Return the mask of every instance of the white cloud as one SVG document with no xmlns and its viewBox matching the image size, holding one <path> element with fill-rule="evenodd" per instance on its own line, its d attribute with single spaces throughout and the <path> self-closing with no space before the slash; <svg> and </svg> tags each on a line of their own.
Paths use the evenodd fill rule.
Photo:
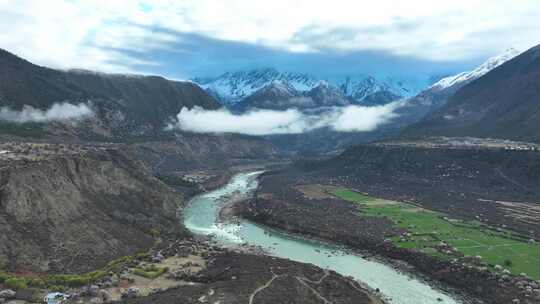
<svg viewBox="0 0 540 304">
<path fill-rule="evenodd" d="M 3 33 L 0 37 L 0 47 L 4 48 L 36 63 L 57 68 L 82 68 L 86 69 L 120 73 L 127 72 L 135 72 L 133 66 L 150 66 L 158 63 L 140 60 L 119 50 L 126 50 L 142 52 L 162 48 L 175 41 L 175 36 L 162 33 L 156 33 L 150 28 L 145 27 L 140 23 L 145 20 L 139 10 L 139 4 L 135 1 L 120 0 L 110 1 L 76 1 L 54 0 L 45 1 L 33 0 L 0 0 L 0 27 L 4 29 Z"/>
<path fill-rule="evenodd" d="M 206 110 L 197 106 L 191 109 L 183 108 L 177 116 L 177 120 L 168 126 L 168 130 L 177 129 L 199 133 L 236 133 L 252 135 L 291 134 L 305 133 L 320 128 L 329 128 L 339 132 L 362 132 L 371 131 L 395 117 L 394 110 L 401 104 L 396 102 L 387 105 L 374 107 L 352 106 L 331 108 L 317 114 L 306 114 L 294 109 L 289 109 L 284 111 L 262 110 L 258 109 L 242 114 L 234 114 L 225 109 L 213 110 Z"/>
<path fill-rule="evenodd" d="M 385 123 L 396 117 L 394 111 L 399 105 L 399 103 L 391 103 L 384 106 L 369 107 L 349 106 L 342 109 L 336 119 L 331 122 L 331 126 L 334 130 L 343 132 L 358 131 L 371 131 Z"/>
<path fill-rule="evenodd" d="M 225 109 L 215 110 L 205 110 L 199 107 L 195 107 L 191 109 L 183 108 L 177 116 L 178 121 L 168 128 L 178 128 L 187 131 L 202 133 L 238 133 L 254 135 L 301 133 L 308 128 L 303 114 L 296 110 L 292 109 L 284 111 L 257 110 L 244 114 L 235 115 Z"/>
<path fill-rule="evenodd" d="M 75 105 L 67 103 L 56 103 L 46 110 L 40 110 L 27 105 L 20 111 L 14 110 L 8 107 L 0 107 L 0 121 L 5 121 L 23 124 L 21 123 L 37 122 L 38 123 L 56 121 L 77 120 L 85 118 L 93 115 L 93 111 L 85 104 L 82 103 Z"/>
<path fill-rule="evenodd" d="M 118 72 L 131 71 L 137 63 L 129 55 L 113 50 L 117 48 L 138 52 L 169 48 L 179 40 L 173 32 L 192 33 L 218 39 L 246 42 L 296 52 L 315 52 L 328 49 L 341 51 L 382 50 L 394 54 L 441 60 L 457 60 L 496 54 L 511 46 L 524 50 L 539 41 L 540 27 L 537 21 L 540 11 L 540 3 L 535 0 L 499 0 L 496 5 L 490 0 L 476 0 L 433 1 L 429 0 L 403 1 L 383 0 L 375 1 L 347 1 L 278 0 L 270 1 L 232 0 L 227 1 L 213 0 L 181 1 L 163 0 L 81 0 L 77 1 L 59 0 L 0 0 L 0 27 L 4 30 L 0 38 L 0 46 L 39 63 L 56 67 L 76 67 Z M 155 32 L 156 28 L 167 29 L 171 33 Z"/>
</svg>

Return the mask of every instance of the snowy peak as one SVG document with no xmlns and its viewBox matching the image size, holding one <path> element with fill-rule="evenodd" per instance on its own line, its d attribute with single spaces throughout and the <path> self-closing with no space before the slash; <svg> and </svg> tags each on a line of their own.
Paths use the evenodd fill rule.
<svg viewBox="0 0 540 304">
<path fill-rule="evenodd" d="M 298 90 L 290 84 L 281 80 L 274 80 L 269 84 L 263 87 L 263 88 L 253 94 L 261 93 L 268 94 L 269 94 L 277 96 L 289 96 L 289 97 L 298 95 Z"/>
<path fill-rule="evenodd" d="M 499 55 L 488 59 L 487 61 L 478 68 L 475 70 L 483 72 L 485 74 L 490 71 L 502 64 L 512 59 L 522 53 L 514 48 L 510 48 L 506 50 L 506 51 Z"/>
<path fill-rule="evenodd" d="M 308 108 L 312 106 L 311 101 L 302 98 L 302 93 L 286 82 L 278 80 L 275 80 L 238 102 L 228 106 L 235 111 L 243 112 L 247 110 L 256 109 L 285 110 L 289 108 Z"/>
<path fill-rule="evenodd" d="M 374 90 L 376 86 L 376 82 L 374 78 L 370 76 L 363 79 L 357 80 L 352 80 L 351 77 L 346 77 L 344 82 L 341 84 L 340 88 L 344 94 L 351 96 L 355 98 L 361 99 L 368 95 L 367 93 Z"/>
<path fill-rule="evenodd" d="M 261 109 L 284 110 L 292 108 L 303 109 L 311 109 L 323 107 L 345 106 L 354 103 L 354 100 L 344 95 L 339 89 L 325 81 L 320 81 L 315 87 L 308 91 L 298 91 L 293 86 L 286 82 L 282 81 L 274 81 L 258 90 L 241 101 L 230 106 L 231 109 L 240 112 L 256 108 Z"/>
<path fill-rule="evenodd" d="M 316 86 L 310 90 L 307 94 L 308 95 L 319 95 L 328 97 L 332 96 L 336 97 L 340 97 L 344 98 L 345 96 L 341 90 L 325 81 L 320 81 L 317 86 Z"/>
<path fill-rule="evenodd" d="M 311 89 L 312 93 L 314 91 L 324 92 L 326 94 L 340 94 L 341 96 L 342 92 L 336 87 L 335 87 L 328 82 L 324 80 L 320 80 L 317 85 Z"/>
<path fill-rule="evenodd" d="M 289 83 L 278 80 L 274 80 L 269 84 L 256 91 L 238 103 L 239 104 L 245 103 L 247 106 L 251 103 L 256 103 L 262 101 L 269 102 L 267 101 L 272 101 L 287 100 L 287 99 L 300 96 L 300 92 L 298 91 L 291 85 Z"/>
<path fill-rule="evenodd" d="M 343 106 L 351 104 L 351 99 L 344 95 L 342 91 L 325 81 L 321 81 L 318 85 L 308 92 L 305 93 L 306 96 L 311 98 L 316 105 L 321 107 L 326 106 Z"/>
<path fill-rule="evenodd" d="M 521 52 L 511 47 L 501 54 L 490 58 L 485 62 L 481 65 L 472 71 L 466 72 L 461 73 L 456 75 L 444 78 L 434 84 L 429 88 L 433 89 L 440 90 L 453 86 L 457 84 L 465 84 L 474 80 L 486 74 L 497 67 L 519 55 Z"/>
<path fill-rule="evenodd" d="M 306 91 L 312 88 L 316 85 L 317 81 L 308 75 L 304 74 L 280 72 L 272 68 L 264 68 L 247 71 L 228 72 L 214 78 L 196 78 L 192 80 L 197 83 L 202 87 L 218 98 L 223 104 L 234 104 L 257 91 L 275 82 L 274 88 L 279 83 L 293 88 L 298 91 Z"/>
</svg>

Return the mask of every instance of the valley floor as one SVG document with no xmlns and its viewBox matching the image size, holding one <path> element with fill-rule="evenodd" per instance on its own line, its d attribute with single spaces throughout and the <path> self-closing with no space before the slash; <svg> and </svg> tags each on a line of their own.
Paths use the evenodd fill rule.
<svg viewBox="0 0 540 304">
<path fill-rule="evenodd" d="M 540 246 L 528 236 L 505 229 L 496 228 L 474 220 L 469 221 L 423 207 L 419 205 L 374 198 L 331 182 L 326 184 L 317 177 L 317 183 L 309 183 L 310 178 L 303 174 L 292 174 L 286 170 L 266 173 L 261 179 L 261 185 L 255 199 L 245 204 L 237 204 L 235 212 L 253 221 L 279 229 L 344 245 L 361 252 L 369 252 L 386 259 L 404 261 L 412 267 L 409 271 L 418 272 L 446 285 L 453 287 L 467 295 L 491 303 L 512 303 L 515 299 L 521 303 L 537 303 L 540 299 L 540 276 L 536 266 L 540 257 Z"/>
<path fill-rule="evenodd" d="M 126 172 L 126 182 L 121 186 L 130 185 L 132 179 L 153 187 L 144 188 L 143 195 L 168 195 L 167 214 L 163 216 L 174 223 L 175 193 L 180 195 L 182 206 L 194 195 L 223 186 L 234 172 L 267 169 L 260 179 L 260 186 L 253 199 L 229 205 L 226 211 L 277 229 L 346 246 L 363 254 L 372 254 L 433 280 L 460 292 L 467 298 L 478 299 L 490 304 L 523 303 L 531 304 L 540 301 L 540 276 L 536 266 L 540 258 L 540 248 L 535 237 L 538 218 L 535 205 L 507 200 L 516 192 L 523 198 L 536 198 L 536 181 L 521 171 L 482 165 L 479 171 L 472 172 L 476 163 L 458 163 L 471 160 L 467 155 L 486 155 L 481 151 L 452 151 L 448 153 L 430 150 L 417 155 L 413 152 L 403 153 L 402 147 L 390 148 L 383 146 L 369 147 L 359 153 L 364 159 L 358 162 L 356 154 L 345 155 L 336 163 L 321 163 L 322 171 L 303 170 L 280 161 L 238 160 L 228 163 L 227 169 L 192 168 L 173 165 L 186 163 L 173 152 L 166 162 L 161 158 L 145 159 L 141 166 L 117 152 L 119 147 L 106 146 L 94 148 L 34 144 L 11 147 L 2 156 L 4 183 L 18 189 L 12 179 L 18 176 L 24 181 L 35 178 L 35 172 L 43 172 L 40 166 L 49 165 L 51 170 L 48 181 L 60 180 L 70 186 L 83 169 L 91 173 L 85 181 L 100 181 L 96 194 L 116 195 L 109 183 L 102 183 L 100 173 L 92 169 L 101 166 L 112 172 Z M 248 248 L 225 250 L 204 239 L 193 239 L 184 228 L 171 225 L 182 230 L 180 237 L 163 236 L 152 226 L 144 227 L 147 239 L 143 252 L 122 257 L 109 262 L 102 259 L 96 265 L 106 265 L 94 271 L 72 275 L 62 275 L 36 271 L 0 271 L 0 290 L 14 289 L 16 293 L 2 298 L 27 303 L 38 303 L 47 292 L 62 291 L 70 294 L 72 303 L 98 303 L 116 301 L 131 303 L 250 303 L 380 303 L 379 299 L 351 279 L 314 266 L 261 255 L 259 250 Z M 447 166 L 439 171 L 419 170 L 399 167 L 422 163 L 427 156 L 436 164 Z M 481 195 L 486 201 L 475 200 L 472 206 L 464 196 L 456 192 L 462 184 L 462 178 L 470 182 L 464 189 L 475 195 Z M 505 182 L 505 195 L 482 172 L 506 172 L 497 176 L 497 182 Z M 492 151 L 489 161 L 507 158 L 519 160 L 518 152 L 503 153 Z M 447 193 L 464 199 L 453 204 L 437 204 L 435 198 L 443 197 Z M 163 207 L 151 204 L 140 207 L 140 214 L 151 214 Z M 77 165 L 71 166 L 63 179 L 62 165 L 73 161 Z M 479 218 L 465 214 L 481 205 Z M 526 151 L 529 160 L 537 161 L 536 151 Z M 352 162 L 362 165 L 364 170 L 350 171 Z M 492 224 L 502 217 L 506 226 Z M 438 184 L 451 190 L 447 192 L 437 189 Z M 389 168 L 378 168 L 389 159 Z M 367 181 L 371 178 L 377 182 L 372 188 Z M 416 196 L 409 193 L 430 188 Z M 89 160 L 93 161 L 85 167 L 78 164 Z M 365 174 L 367 179 L 358 179 L 359 172 Z M 523 186 L 531 191 L 519 194 Z M 422 198 L 428 198 L 429 204 L 420 203 Z M 82 273 L 69 268 L 66 273 Z M 377 198 L 386 190 L 385 199 Z M 21 167 L 29 172 L 23 177 Z M 113 216 L 107 223 L 117 223 Z M 109 252 L 109 259 L 119 255 Z M 376 159 L 382 153 L 388 158 Z M 162 240 L 152 247 L 154 239 Z M 348 174 L 332 174 L 340 170 Z M 524 180 L 530 184 L 519 186 Z M 388 175 L 394 169 L 398 174 Z M 524 159 L 520 164 L 531 163 Z M 411 159 L 401 159 L 404 154 Z M 427 176 L 417 176 L 419 171 Z"/>
<path fill-rule="evenodd" d="M 28 303 L 42 303 L 45 295 L 55 292 L 60 292 L 70 296 L 66 303 L 108 303 L 112 302 L 135 303 L 247 303 L 251 304 L 270 303 L 341 303 L 378 304 L 382 302 L 352 279 L 346 278 L 334 272 L 309 265 L 263 255 L 259 249 L 242 247 L 234 249 L 222 249 L 207 239 L 184 236 L 178 239 L 156 235 L 156 242 L 151 249 L 113 260 L 96 270 L 86 273 L 68 275 L 56 273 L 12 271 L 0 272 L 0 302 L 23 304 Z M 220 187 L 229 180 L 232 172 L 248 169 L 252 170 L 282 164 L 273 162 L 241 164 L 224 171 L 206 169 L 188 170 L 179 175 L 166 175 L 158 176 L 161 180 L 183 194 L 185 200 L 199 193 Z"/>
</svg>

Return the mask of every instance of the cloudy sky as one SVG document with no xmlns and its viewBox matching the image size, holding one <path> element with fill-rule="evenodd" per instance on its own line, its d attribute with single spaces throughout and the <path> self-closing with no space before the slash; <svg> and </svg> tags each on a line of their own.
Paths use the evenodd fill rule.
<svg viewBox="0 0 540 304">
<path fill-rule="evenodd" d="M 511 47 L 523 50 L 540 42 L 540 2 L 536 0 L 498 0 L 496 4 L 489 0 L 417 1 L 349 1 L 277 0 L 267 1 L 245 0 L 185 0 L 181 1 L 165 0 L 141 1 L 131 0 L 64 0 L 0 0 L 0 47 L 8 50 L 39 64 L 60 68 L 82 68 L 110 72 L 132 72 L 162 75 L 178 79 L 211 75 L 231 70 L 271 66 L 283 69 L 328 75 L 345 73 L 384 74 L 407 74 L 444 75 L 471 68 L 487 58 Z"/>
</svg>

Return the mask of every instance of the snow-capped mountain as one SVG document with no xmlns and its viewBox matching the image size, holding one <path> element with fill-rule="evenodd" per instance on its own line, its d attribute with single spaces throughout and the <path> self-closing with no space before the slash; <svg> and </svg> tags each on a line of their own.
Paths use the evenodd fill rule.
<svg viewBox="0 0 540 304">
<path fill-rule="evenodd" d="M 238 102 L 271 83 L 277 81 L 285 83 L 298 91 L 305 91 L 309 90 L 317 85 L 318 81 L 308 75 L 294 73 L 280 72 L 272 68 L 266 68 L 247 71 L 228 72 L 214 78 L 194 78 L 193 81 L 197 83 L 209 92 L 224 104 L 233 104 Z"/>
<path fill-rule="evenodd" d="M 413 97 L 406 100 L 405 107 L 400 108 L 398 111 L 401 117 L 409 123 L 417 122 L 425 116 L 439 109 L 458 91 L 463 87 L 486 74 L 506 62 L 519 55 L 521 51 L 511 48 L 501 54 L 490 58 L 474 70 L 447 77 L 442 79 Z"/>
<path fill-rule="evenodd" d="M 239 102 L 230 106 L 231 109 L 242 112 L 251 109 L 260 109 L 283 110 L 294 108 L 302 110 L 330 107 L 337 107 L 350 105 L 356 103 L 352 98 L 346 96 L 337 88 L 324 81 L 320 81 L 312 90 L 302 92 L 297 90 L 286 82 L 278 81 L 274 81 L 265 86 Z"/>
<path fill-rule="evenodd" d="M 356 100 L 363 101 L 380 92 L 385 92 L 385 98 L 378 103 L 384 103 L 398 99 L 402 97 L 406 97 L 410 95 L 412 90 L 405 87 L 402 82 L 395 83 L 380 81 L 371 76 L 368 76 L 364 78 L 357 78 L 345 77 L 344 81 L 339 84 L 339 87 L 344 94 L 351 97 Z"/>
<path fill-rule="evenodd" d="M 318 85 L 311 90 L 305 93 L 305 96 L 310 98 L 318 107 L 341 106 L 351 105 L 352 99 L 344 95 L 342 91 L 325 81 L 321 81 Z"/>
<path fill-rule="evenodd" d="M 294 97 L 299 95 L 299 90 L 289 83 L 285 81 L 275 80 L 270 83 L 252 94 L 250 96 L 263 96 L 266 98 L 281 98 L 285 97 L 287 98 Z"/>
<path fill-rule="evenodd" d="M 452 76 L 444 78 L 432 85 L 430 88 L 441 90 L 455 85 L 460 84 L 468 83 L 486 74 L 497 67 L 511 59 L 519 55 L 521 52 L 511 47 L 501 54 L 488 59 L 488 60 L 481 65 L 475 69 L 471 71 L 465 72 Z"/>
<path fill-rule="evenodd" d="M 340 90 L 342 94 L 355 100 L 359 103 L 374 104 L 384 104 L 405 97 L 411 97 L 424 87 L 407 84 L 403 81 L 391 77 L 387 77 L 380 79 L 370 76 L 361 75 L 353 77 L 345 76 L 329 80 L 299 73 L 283 72 L 277 70 L 273 68 L 265 68 L 246 71 L 229 72 L 213 78 L 194 78 L 193 81 L 197 83 L 215 97 L 223 104 L 228 105 L 234 104 L 239 102 L 275 81 L 285 83 L 289 86 L 300 92 L 306 92 L 318 86 L 323 81 L 327 81 L 329 86 L 334 87 Z"/>
<path fill-rule="evenodd" d="M 489 72 L 464 86 L 447 99 L 443 106 L 436 111 L 432 112 L 419 122 L 406 130 L 404 134 L 411 137 L 426 136 L 465 136 L 498 138 L 532 142 L 540 142 L 540 134 L 537 129 L 540 124 L 540 103 L 538 103 L 540 96 L 540 44 L 513 58 L 514 50 L 507 55 L 488 60 L 482 67 L 492 68 Z"/>
<path fill-rule="evenodd" d="M 301 97 L 301 93 L 288 83 L 283 81 L 275 80 L 250 95 L 242 100 L 232 105 L 231 108 L 237 111 L 244 111 L 251 108 L 266 109 L 271 109 L 275 110 L 282 109 L 286 109 L 292 107 L 300 107 L 297 103 L 303 101 L 298 97 Z"/>
</svg>

